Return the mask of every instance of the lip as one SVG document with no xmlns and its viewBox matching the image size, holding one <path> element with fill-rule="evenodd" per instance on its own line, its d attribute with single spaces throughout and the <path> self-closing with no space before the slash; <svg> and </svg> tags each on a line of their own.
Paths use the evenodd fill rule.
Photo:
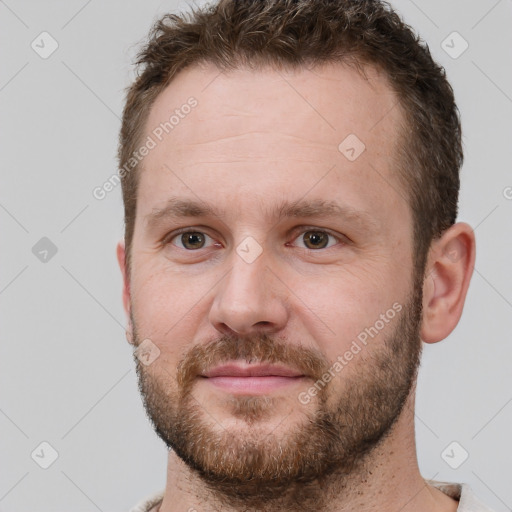
<svg viewBox="0 0 512 512">
<path fill-rule="evenodd" d="M 292 385 L 302 380 L 305 376 L 298 371 L 283 365 L 267 364 L 255 364 L 251 365 L 236 363 L 230 363 L 215 367 L 201 375 L 206 382 L 226 392 L 236 395 L 256 395 L 267 394 L 284 387 Z"/>
<path fill-rule="evenodd" d="M 230 363 L 218 366 L 204 373 L 202 376 L 207 378 L 220 377 L 299 377 L 303 377 L 304 375 L 298 371 L 284 365 L 266 364 L 253 364 Z"/>
</svg>

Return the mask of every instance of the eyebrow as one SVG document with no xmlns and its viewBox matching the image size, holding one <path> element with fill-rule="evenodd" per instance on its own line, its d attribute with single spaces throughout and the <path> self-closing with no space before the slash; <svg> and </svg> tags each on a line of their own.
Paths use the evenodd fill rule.
<svg viewBox="0 0 512 512">
<path fill-rule="evenodd" d="M 356 209 L 347 205 L 342 205 L 334 201 L 328 201 L 319 199 L 313 200 L 300 199 L 295 201 L 284 201 L 266 211 L 266 218 L 271 219 L 277 222 L 285 218 L 331 217 L 337 217 L 357 225 L 362 229 L 380 229 L 380 225 L 374 217 L 365 211 Z M 148 229 L 157 228 L 161 223 L 179 218 L 196 217 L 216 217 L 222 220 L 225 216 L 225 211 L 205 202 L 171 196 L 163 208 L 155 208 L 143 218 Z"/>
</svg>

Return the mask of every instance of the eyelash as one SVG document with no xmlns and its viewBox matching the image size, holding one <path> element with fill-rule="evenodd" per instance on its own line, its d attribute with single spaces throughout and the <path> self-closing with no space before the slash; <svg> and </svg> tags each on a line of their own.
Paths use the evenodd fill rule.
<svg viewBox="0 0 512 512">
<path fill-rule="evenodd" d="M 333 238 L 339 243 L 346 243 L 346 237 L 335 234 L 328 230 L 311 226 L 303 226 L 293 231 L 291 235 L 294 235 L 293 241 L 300 237 L 298 235 L 309 232 L 324 233 Z M 170 244 L 175 245 L 171 242 L 180 235 L 188 233 L 199 233 L 207 236 L 213 240 L 211 236 L 199 229 L 187 228 L 183 228 L 166 235 L 161 242 L 162 246 L 166 246 Z M 325 250 L 330 248 L 337 244 L 332 245 L 324 248 L 314 249 L 310 249 L 306 247 L 300 247 L 300 248 L 308 251 L 317 252 L 323 249 Z M 202 247 L 196 250 L 179 247 L 179 248 L 188 252 L 196 252 L 202 249 L 209 248 L 207 247 Z"/>
</svg>

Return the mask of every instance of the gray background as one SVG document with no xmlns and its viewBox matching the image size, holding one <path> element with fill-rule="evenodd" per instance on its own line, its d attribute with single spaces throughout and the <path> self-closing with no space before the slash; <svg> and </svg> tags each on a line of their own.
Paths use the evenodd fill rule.
<svg viewBox="0 0 512 512">
<path fill-rule="evenodd" d="M 0 386 L 0 511 L 126 511 L 145 496 L 164 487 L 167 451 L 146 419 L 137 388 L 130 346 L 125 342 L 120 275 L 115 256 L 115 245 L 124 232 L 120 186 L 99 201 L 91 193 L 116 171 L 115 151 L 125 88 L 134 76 L 131 64 L 136 48 L 159 13 L 186 8 L 185 2 L 69 0 L 40 1 L 0 0 L 0 167 L 2 175 L 0 191 L 0 327 L 1 331 Z M 512 212 L 511 133 L 512 95 L 512 0 L 400 2 L 391 2 L 428 43 L 435 58 L 446 67 L 461 112 L 464 131 L 465 157 L 462 179 L 460 218 L 475 227 L 478 247 L 475 271 L 461 322 L 447 341 L 426 347 L 418 388 L 417 435 L 420 466 L 424 477 L 470 483 L 478 495 L 498 512 L 512 509 L 512 488 L 510 481 L 512 402 L 510 319 L 512 311 Z M 30 46 L 33 41 L 47 52 L 53 43 L 39 34 L 46 30 L 58 44 L 58 49 L 45 60 Z M 458 54 L 464 41 L 449 35 L 456 30 L 470 47 L 456 59 L 447 54 L 441 44 Z M 42 442 L 48 442 L 60 455 L 47 470 L 37 465 L 51 460 L 51 451 Z M 58 252 L 41 253 L 46 247 L 50 238 Z M 465 449 L 470 456 L 456 469 L 451 468 L 463 459 Z"/>
</svg>

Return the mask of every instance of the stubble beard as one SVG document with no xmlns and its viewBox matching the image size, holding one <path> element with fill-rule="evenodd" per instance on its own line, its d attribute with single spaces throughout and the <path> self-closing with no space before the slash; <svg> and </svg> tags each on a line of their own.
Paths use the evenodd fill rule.
<svg viewBox="0 0 512 512">
<path fill-rule="evenodd" d="M 414 386 L 421 355 L 421 341 L 419 333 L 421 320 L 422 288 L 417 281 L 408 301 L 394 320 L 397 326 L 374 348 L 371 340 L 352 361 L 349 376 L 344 368 L 327 386 L 319 388 L 314 400 L 306 407 L 297 399 L 296 407 L 301 409 L 302 420 L 283 429 L 287 416 L 283 416 L 281 428 L 273 432 L 265 428 L 266 420 L 273 417 L 279 398 L 265 395 L 231 397 L 229 404 L 231 415 L 244 422 L 244 428 L 238 431 L 223 428 L 193 394 L 197 376 L 204 370 L 224 361 L 238 359 L 254 362 L 281 363 L 299 369 L 312 379 L 311 384 L 321 381 L 323 373 L 333 365 L 318 351 L 280 341 L 264 334 L 247 338 L 224 336 L 209 343 L 192 347 L 183 357 L 173 375 L 169 370 L 154 372 L 135 358 L 139 387 L 148 416 L 157 434 L 187 465 L 222 504 L 244 510 L 320 510 L 324 506 L 329 486 L 335 482 L 338 493 L 356 472 L 362 472 L 372 453 L 392 431 Z M 141 341 L 132 317 L 135 345 Z M 336 391 L 335 383 L 344 378 L 342 392 Z"/>
</svg>

